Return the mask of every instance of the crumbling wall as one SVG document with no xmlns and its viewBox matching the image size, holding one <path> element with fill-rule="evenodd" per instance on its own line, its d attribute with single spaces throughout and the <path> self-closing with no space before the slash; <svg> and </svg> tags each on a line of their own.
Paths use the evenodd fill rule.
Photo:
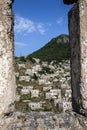
<svg viewBox="0 0 87 130">
<path fill-rule="evenodd" d="M 70 37 L 71 53 L 71 78 L 72 94 L 72 100 L 73 108 L 74 110 L 83 114 L 87 114 L 86 109 L 87 111 L 87 0 L 79 0 L 77 4 L 70 10 L 69 15 L 69 29 Z"/>
<path fill-rule="evenodd" d="M 14 24 L 14 16 L 12 10 L 12 0 L 0 0 L 0 115 L 6 113 L 13 111 L 14 106 L 15 94 L 15 85 L 16 87 L 15 82 L 14 69 L 13 65 L 14 63 L 14 32 L 13 28 Z"/>
</svg>

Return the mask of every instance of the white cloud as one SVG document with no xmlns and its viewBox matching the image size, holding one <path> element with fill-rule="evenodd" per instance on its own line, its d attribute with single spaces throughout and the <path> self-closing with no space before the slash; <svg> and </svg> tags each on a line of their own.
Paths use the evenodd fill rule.
<svg viewBox="0 0 87 130">
<path fill-rule="evenodd" d="M 15 42 L 15 45 L 20 46 L 27 46 L 27 44 L 25 43 L 19 42 Z"/>
<path fill-rule="evenodd" d="M 24 17 L 16 16 L 15 19 L 15 31 L 18 32 L 26 31 L 30 33 L 35 31 L 35 27 L 34 22 L 28 19 L 22 18 Z"/>
<path fill-rule="evenodd" d="M 61 17 L 57 20 L 57 24 L 59 24 L 59 25 L 63 23 L 63 17 Z"/>
<path fill-rule="evenodd" d="M 46 30 L 43 24 L 42 23 L 38 23 L 40 24 L 37 24 L 37 28 L 41 35 L 42 33 L 42 35 L 45 34 Z"/>
<path fill-rule="evenodd" d="M 15 18 L 15 27 L 14 28 L 16 33 L 20 33 L 26 31 L 26 33 L 38 32 L 42 35 L 46 33 L 44 32 L 48 31 L 46 29 L 46 25 L 42 23 L 36 23 L 33 21 L 29 19 L 21 17 L 17 15 Z"/>
</svg>

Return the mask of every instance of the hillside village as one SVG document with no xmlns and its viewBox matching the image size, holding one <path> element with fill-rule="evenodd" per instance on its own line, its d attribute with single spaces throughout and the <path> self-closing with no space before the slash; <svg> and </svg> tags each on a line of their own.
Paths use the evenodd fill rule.
<svg viewBox="0 0 87 130">
<path fill-rule="evenodd" d="M 16 63 L 16 73 L 15 73 L 17 85 L 16 94 L 16 109 L 23 112 L 28 111 L 49 111 L 53 112 L 58 113 L 64 112 L 72 109 L 71 97 L 71 93 L 70 76 L 70 65 L 69 60 L 64 60 L 61 62 L 57 63 L 57 61 L 53 61 L 49 62 L 45 61 L 41 61 L 40 59 L 34 58 L 30 58 L 30 60 L 28 61 L 23 62 L 24 60 L 23 58 L 21 62 L 19 59 Z"/>
</svg>

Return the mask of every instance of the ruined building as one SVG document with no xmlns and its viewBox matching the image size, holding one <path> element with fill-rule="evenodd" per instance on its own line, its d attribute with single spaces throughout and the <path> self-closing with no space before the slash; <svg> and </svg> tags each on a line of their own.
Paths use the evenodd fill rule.
<svg viewBox="0 0 87 130">
<path fill-rule="evenodd" d="M 70 37 L 71 53 L 71 78 L 72 94 L 72 103 L 74 111 L 79 112 L 83 114 L 87 114 L 87 82 L 87 0 L 78 0 L 76 4 L 74 6 L 70 11 L 68 15 L 69 15 L 69 33 Z M 76 2 L 76 0 L 71 0 L 71 4 L 72 3 Z M 67 1 L 69 0 L 65 0 L 65 3 L 69 2 Z"/>
<path fill-rule="evenodd" d="M 12 115 L 8 114 L 13 111 L 14 107 L 15 93 L 15 86 L 14 65 L 14 33 L 13 29 L 14 23 L 14 16 L 12 10 L 12 6 L 13 0 L 0 0 L 0 130 L 48 130 L 46 129 L 53 130 L 59 130 L 57 129 L 64 130 L 87 130 L 87 117 L 71 112 L 61 114 L 47 113 L 29 113 L 23 114 L 25 113 L 16 112 Z M 87 64 L 87 0 L 64 0 L 65 5 L 66 4 L 71 4 L 77 2 L 74 6 L 70 11 L 68 15 L 69 15 L 69 32 L 70 36 L 71 54 L 71 76 L 72 96 L 72 102 L 74 111 L 78 112 L 87 116 Z"/>
<path fill-rule="evenodd" d="M 12 0 L 0 0 L 0 115 L 5 114 L 3 113 L 8 113 L 10 110 L 10 112 L 13 111 L 14 106 L 15 94 L 15 84 L 14 69 L 13 65 L 14 63 L 14 59 L 13 61 L 14 57 L 13 58 L 14 54 L 14 33 L 13 29 L 14 23 L 14 16 L 12 10 Z"/>
<path fill-rule="evenodd" d="M 71 53 L 71 73 L 72 95 L 72 102 L 74 111 L 83 113 L 84 114 L 87 109 L 87 21 L 87 0 L 63 0 L 65 4 L 69 4 L 76 3 L 69 13 L 69 31 L 70 35 Z M 13 29 L 14 23 L 14 16 L 12 10 L 12 4 L 14 0 L 0 0 L 0 114 L 7 113 L 10 111 L 12 111 L 14 107 L 15 93 L 15 83 L 14 68 L 13 66 L 14 62 L 13 58 L 14 54 L 14 33 Z"/>
</svg>

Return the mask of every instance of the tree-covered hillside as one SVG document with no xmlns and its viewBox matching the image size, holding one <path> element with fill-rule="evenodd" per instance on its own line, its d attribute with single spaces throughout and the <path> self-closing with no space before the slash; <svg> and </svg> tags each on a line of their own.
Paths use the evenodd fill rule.
<svg viewBox="0 0 87 130">
<path fill-rule="evenodd" d="M 44 61 L 48 61 L 57 60 L 57 61 L 66 60 L 70 58 L 70 50 L 69 43 L 69 39 L 68 35 L 65 35 L 63 34 L 59 36 L 55 38 L 54 38 L 43 47 L 37 51 L 33 53 L 32 54 L 27 56 L 27 58 L 31 57 L 34 58 L 38 58 Z"/>
</svg>

